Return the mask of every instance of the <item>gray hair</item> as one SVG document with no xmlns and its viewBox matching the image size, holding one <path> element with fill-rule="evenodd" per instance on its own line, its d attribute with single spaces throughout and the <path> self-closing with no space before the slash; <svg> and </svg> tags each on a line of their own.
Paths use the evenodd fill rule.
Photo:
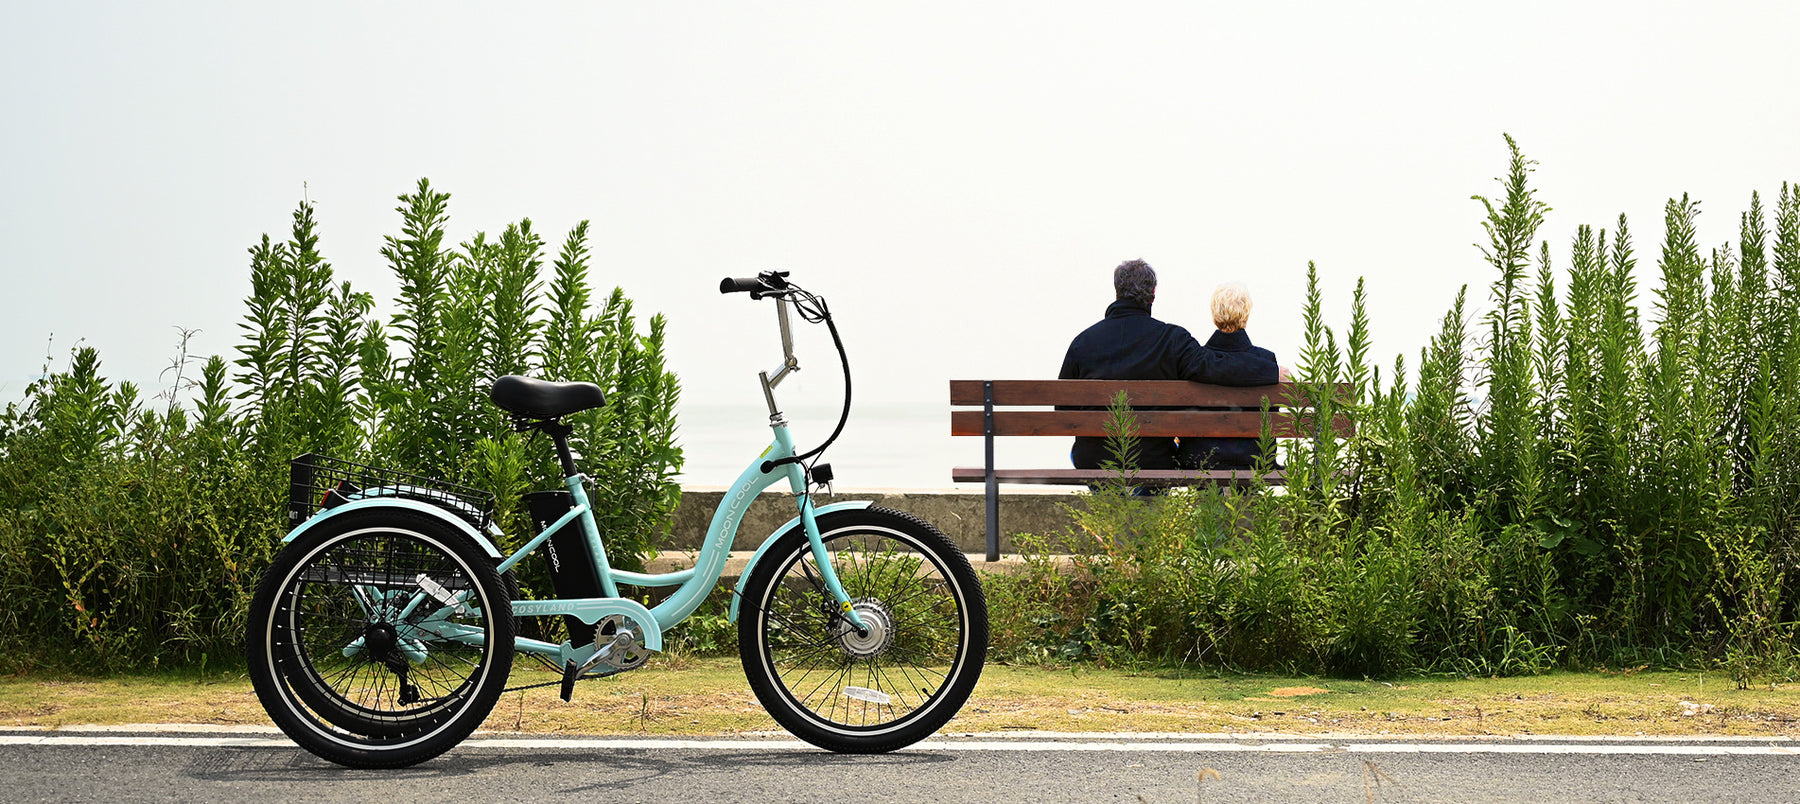
<svg viewBox="0 0 1800 804">
<path fill-rule="evenodd" d="M 1157 281 L 1153 268 L 1142 259 L 1122 262 L 1114 271 L 1114 282 L 1117 300 L 1130 300 L 1146 309 L 1150 308 L 1154 300 Z"/>
</svg>

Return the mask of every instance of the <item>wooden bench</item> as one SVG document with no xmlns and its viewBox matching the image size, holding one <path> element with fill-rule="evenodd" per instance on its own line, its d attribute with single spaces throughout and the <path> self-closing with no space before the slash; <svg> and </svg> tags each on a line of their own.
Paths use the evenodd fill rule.
<svg viewBox="0 0 1800 804">
<path fill-rule="evenodd" d="M 994 439 L 1001 436 L 1104 437 L 1109 414 L 1104 408 L 1123 390 L 1134 407 L 1241 408 L 1237 410 L 1140 410 L 1133 412 L 1140 437 L 1259 437 L 1262 430 L 1262 406 L 1266 397 L 1270 406 L 1270 432 L 1276 438 L 1319 437 L 1310 423 L 1312 407 L 1295 383 L 1250 387 L 1229 387 L 1182 381 L 1030 380 L 951 380 L 951 435 L 985 437 L 985 467 L 953 467 L 953 482 L 985 482 L 987 561 L 999 559 L 997 484 L 1089 485 L 1117 478 L 1115 471 L 1065 468 L 996 469 Z M 1256 477 L 1251 469 L 1221 470 L 1138 470 L 1133 482 L 1147 486 L 1284 484 L 1287 473 L 1278 470 Z M 1332 429 L 1339 437 L 1353 432 L 1353 425 L 1341 415 Z M 1094 410 L 1055 410 L 1056 405 L 1101 408 Z M 1339 395 L 1348 394 L 1348 386 L 1339 386 Z"/>
</svg>

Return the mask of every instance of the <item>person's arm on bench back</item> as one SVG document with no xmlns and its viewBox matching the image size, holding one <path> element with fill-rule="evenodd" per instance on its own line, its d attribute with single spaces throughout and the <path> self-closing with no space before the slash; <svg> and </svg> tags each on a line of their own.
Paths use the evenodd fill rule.
<svg viewBox="0 0 1800 804">
<path fill-rule="evenodd" d="M 1211 349 L 1201 344 L 1184 330 L 1179 335 L 1186 335 L 1175 347 L 1175 354 L 1183 379 L 1225 386 L 1256 386 L 1276 384 L 1280 379 L 1280 369 L 1275 360 L 1254 350 L 1234 352 Z"/>
</svg>

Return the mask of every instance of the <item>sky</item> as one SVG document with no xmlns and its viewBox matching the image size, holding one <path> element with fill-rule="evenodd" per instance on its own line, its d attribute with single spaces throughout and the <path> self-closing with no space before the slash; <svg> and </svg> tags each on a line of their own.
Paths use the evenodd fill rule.
<svg viewBox="0 0 1800 804">
<path fill-rule="evenodd" d="M 1464 284 L 1478 310 L 1494 272 L 1481 257 L 1481 195 L 1499 195 L 1509 133 L 1537 164 L 1532 183 L 1551 210 L 1541 231 L 1562 269 L 1576 226 L 1630 220 L 1649 287 L 1667 198 L 1700 198 L 1702 244 L 1730 242 L 1754 191 L 1771 207 L 1783 181 L 1800 181 L 1800 7 L 1790 3 L 1332 3 L 1059 2 L 755 3 L 6 3 L 0 16 L 0 404 L 17 400 L 48 358 L 56 370 L 77 341 L 98 348 L 106 375 L 158 392 L 185 328 L 191 354 L 235 357 L 249 284 L 247 250 L 265 233 L 281 239 L 300 200 L 315 203 L 323 252 L 338 273 L 390 311 L 396 283 L 378 250 L 400 228 L 395 199 L 425 177 L 452 196 L 450 234 L 458 243 L 526 217 L 553 244 L 579 220 L 592 221 L 593 284 L 623 287 L 642 313 L 668 317 L 670 365 L 684 384 L 683 433 L 695 485 L 723 485 L 765 440 L 754 373 L 780 361 L 769 305 L 717 294 L 719 278 L 778 268 L 829 300 L 845 338 L 867 427 L 852 425 L 833 457 L 846 486 L 948 486 L 948 465 L 979 460 L 979 445 L 948 437 L 947 379 L 1053 377 L 1071 336 L 1103 315 L 1118 262 L 1142 257 L 1161 277 L 1155 314 L 1207 337 L 1209 293 L 1222 281 L 1243 281 L 1256 301 L 1249 332 L 1289 365 L 1298 351 L 1308 262 L 1318 267 L 1329 325 L 1345 330 L 1354 283 L 1365 279 L 1376 356 L 1417 355 Z M 781 389 L 818 436 L 830 428 L 840 384 L 828 338 L 815 327 L 799 335 L 802 372 Z M 1007 446 L 1010 459 L 1029 467 L 1057 457 L 1054 445 Z"/>
</svg>

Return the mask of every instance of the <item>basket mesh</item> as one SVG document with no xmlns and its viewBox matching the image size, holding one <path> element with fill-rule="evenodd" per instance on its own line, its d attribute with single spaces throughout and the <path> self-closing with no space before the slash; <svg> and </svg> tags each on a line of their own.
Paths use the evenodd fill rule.
<svg viewBox="0 0 1800 804">
<path fill-rule="evenodd" d="M 354 500 L 381 497 L 416 500 L 443 507 L 465 518 L 478 530 L 485 530 L 490 522 L 495 498 L 491 493 L 468 486 L 416 474 L 370 466 L 310 453 L 290 461 L 291 488 L 288 509 L 289 528 L 299 525 L 320 510 L 335 507 Z"/>
</svg>

